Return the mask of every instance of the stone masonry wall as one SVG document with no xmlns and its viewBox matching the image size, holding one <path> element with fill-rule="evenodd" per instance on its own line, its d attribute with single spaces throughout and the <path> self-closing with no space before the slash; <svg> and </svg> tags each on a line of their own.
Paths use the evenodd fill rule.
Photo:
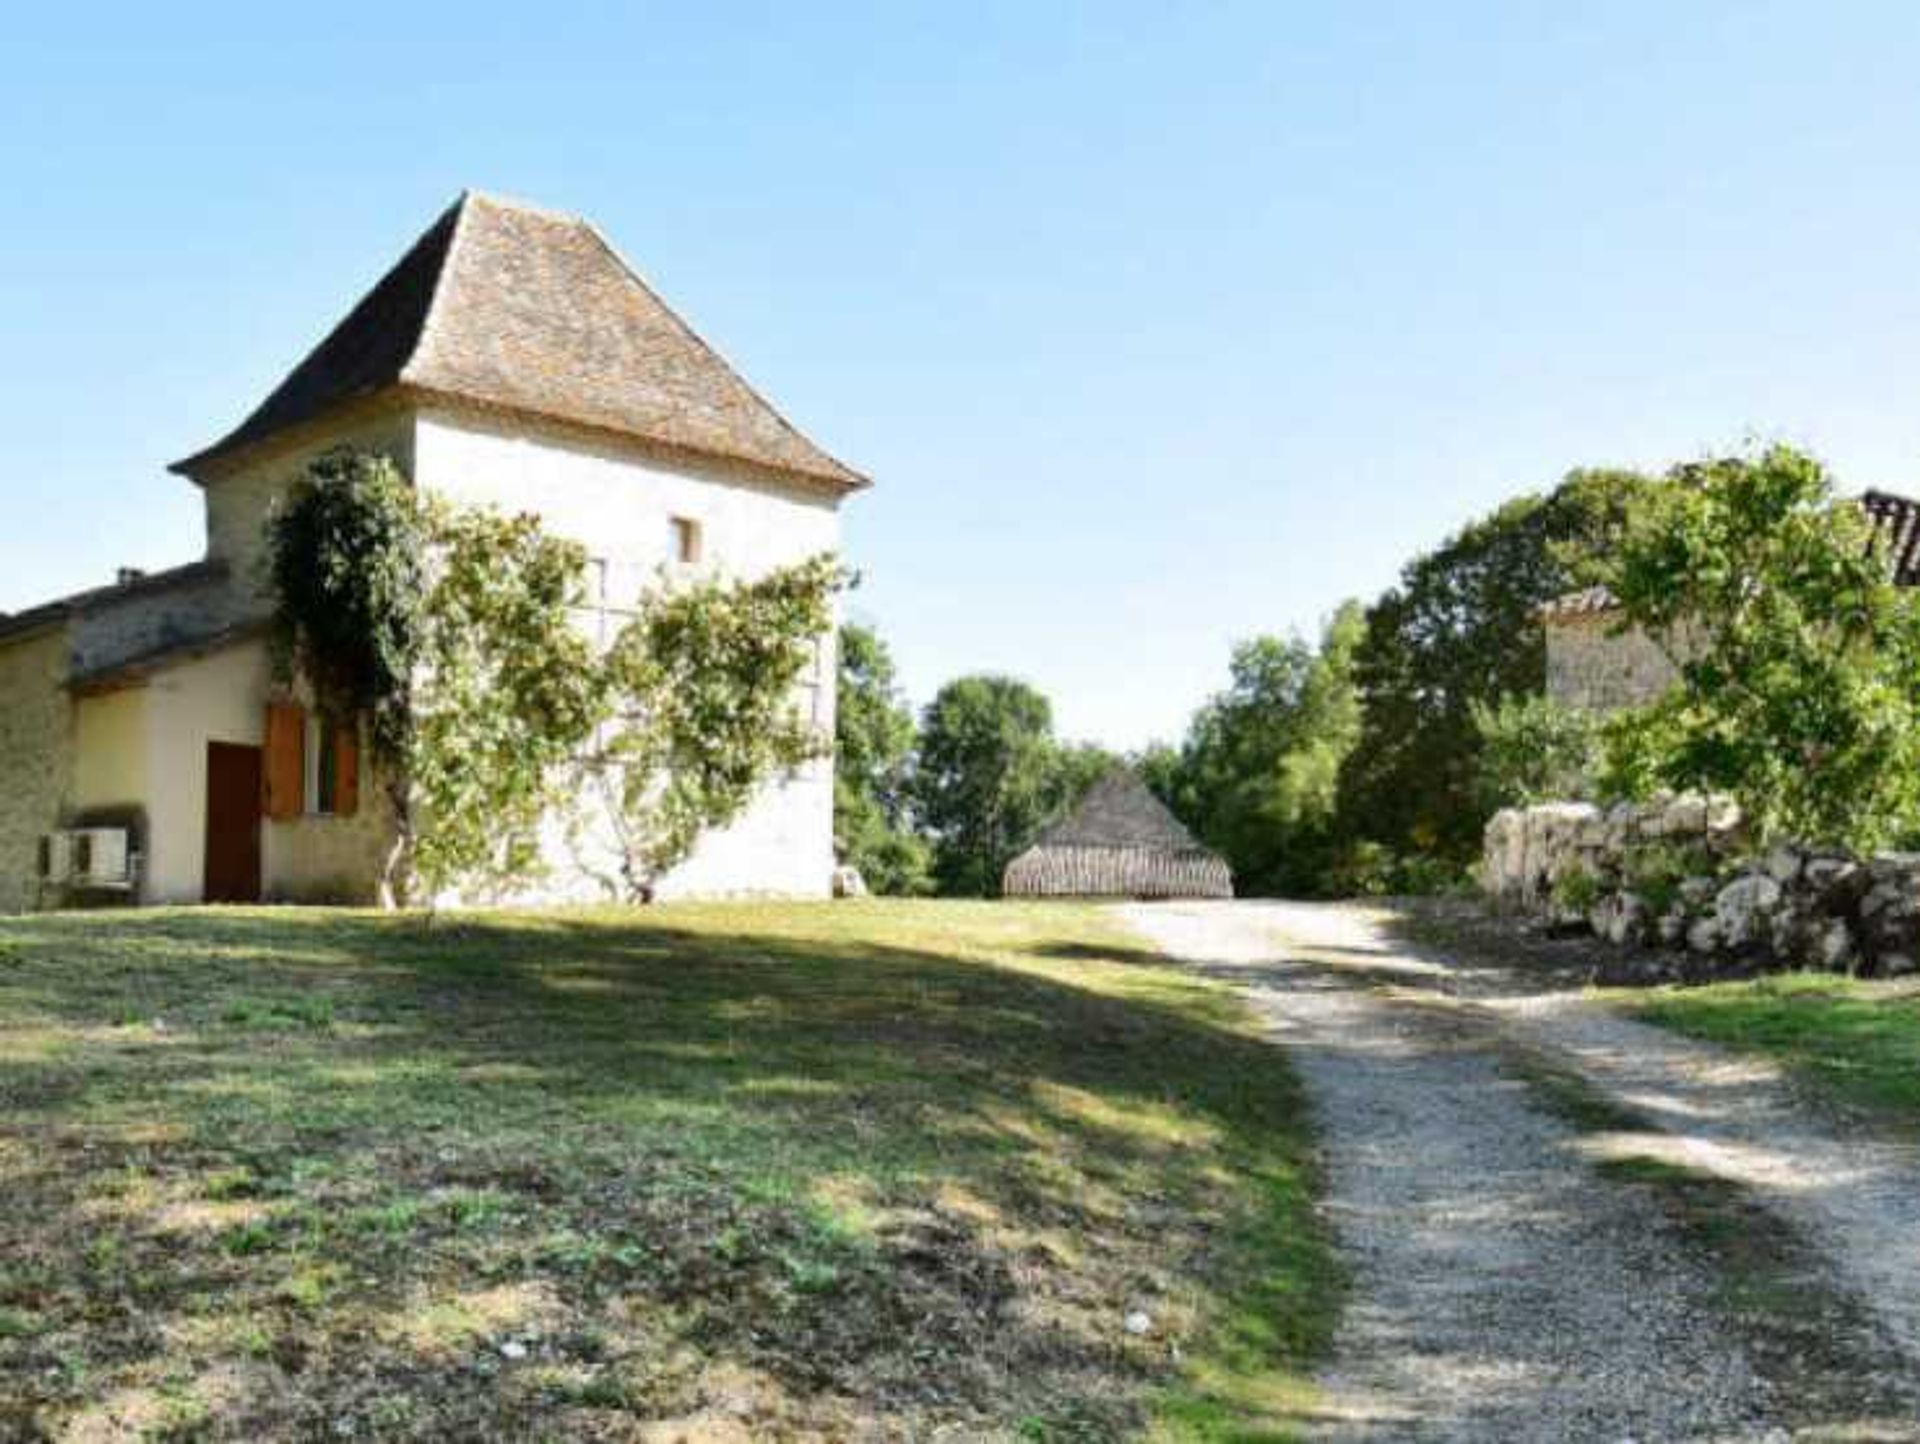
<svg viewBox="0 0 1920 1444">
<path fill-rule="evenodd" d="M 16 640 L 0 647 L 0 914 L 33 908 L 37 900 L 38 838 L 61 821 L 69 790 L 71 771 L 71 707 L 64 685 L 67 674 L 69 635 L 64 625 L 39 635 Z"/>
<path fill-rule="evenodd" d="M 1559 704 L 1604 713 L 1640 705 L 1655 699 L 1679 678 L 1671 661 L 1649 636 L 1637 629 L 1615 634 L 1611 619 L 1603 614 L 1550 619 L 1545 626 L 1547 695 Z"/>
<path fill-rule="evenodd" d="M 1744 975 L 1767 970 L 1813 967 L 1871 976 L 1895 976 L 1920 971 L 1920 854 L 1889 854 L 1866 858 L 1787 843 L 1753 850 L 1731 803 L 1679 796 L 1643 806 L 1564 803 L 1501 811 L 1486 831 L 1482 883 L 1496 906 L 1537 917 L 1554 930 L 1592 933 L 1626 950 L 1600 971 L 1602 982 L 1643 983 Z"/>
</svg>

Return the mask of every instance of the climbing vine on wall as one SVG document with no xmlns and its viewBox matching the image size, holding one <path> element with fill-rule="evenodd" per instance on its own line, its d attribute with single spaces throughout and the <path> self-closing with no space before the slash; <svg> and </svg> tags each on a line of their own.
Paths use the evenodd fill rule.
<svg viewBox="0 0 1920 1444">
<path fill-rule="evenodd" d="M 536 520 L 422 498 L 386 457 L 342 449 L 318 458 L 269 523 L 277 653 L 284 679 L 305 675 L 323 711 L 368 717 L 375 762 L 385 783 L 397 834 L 380 883 L 384 901 L 503 890 L 538 873 L 542 827 L 567 820 L 586 796 L 598 794 L 622 852 L 620 890 L 635 901 L 650 898 L 659 876 L 689 854 L 701 831 L 733 821 L 767 778 L 821 753 L 826 744 L 813 720 L 796 707 L 796 690 L 830 624 L 840 568 L 824 556 L 746 583 L 711 579 L 654 589 L 605 651 L 597 653 L 573 620 L 585 600 L 585 548 L 545 532 Z"/>
<path fill-rule="evenodd" d="M 811 668 L 816 690 L 831 680 L 819 650 L 833 623 L 832 597 L 845 578 L 834 559 L 821 555 L 746 584 L 706 580 L 688 587 L 656 589 L 616 638 L 606 658 L 609 692 L 619 703 L 619 716 L 597 761 L 621 851 L 623 888 L 631 900 L 649 900 L 660 876 L 689 854 L 702 831 L 734 822 L 766 779 L 828 752 L 831 743 L 797 689 Z"/>
</svg>

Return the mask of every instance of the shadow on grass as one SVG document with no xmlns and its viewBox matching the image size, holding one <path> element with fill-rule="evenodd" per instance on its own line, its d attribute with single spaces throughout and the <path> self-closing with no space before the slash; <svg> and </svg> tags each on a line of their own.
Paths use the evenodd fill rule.
<svg viewBox="0 0 1920 1444">
<path fill-rule="evenodd" d="M 1139 1307 L 1283 1361 L 1315 1348 L 1326 1326 L 1325 1258 L 1308 1220 L 1300 1098 L 1271 1049 L 1232 1026 L 1232 1007 L 1130 954 L 1061 936 L 1067 917 L 998 936 L 1000 914 L 901 913 L 821 910 L 762 931 L 749 910 L 673 915 L 474 917 L 436 924 L 367 914 L 247 912 L 34 919 L 0 928 L 0 1137 L 8 1138 L 9 1206 L 0 1236 L 0 1417 L 21 1432 L 125 1402 L 191 1432 L 199 1415 L 256 1438 L 344 1419 L 383 1435 L 593 1430 L 597 1420 L 747 1409 L 767 1429 L 969 1420 L 1043 1429 L 1062 1419 L 1110 1431 L 1137 1417 L 1145 1384 L 1171 1375 L 1169 1342 L 1119 1327 Z M 1251 1264 L 1279 1290 L 1235 1311 L 1222 1302 Z"/>
</svg>

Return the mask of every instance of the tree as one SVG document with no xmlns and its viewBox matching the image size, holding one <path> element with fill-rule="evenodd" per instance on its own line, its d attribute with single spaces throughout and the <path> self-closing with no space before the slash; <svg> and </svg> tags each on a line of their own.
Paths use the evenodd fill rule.
<svg viewBox="0 0 1920 1444">
<path fill-rule="evenodd" d="M 911 895 L 929 890 L 929 848 L 913 827 L 910 792 L 913 756 L 919 735 L 912 715 L 897 693 L 893 660 L 884 642 L 869 628 L 847 623 L 839 635 L 835 778 L 835 836 L 841 860 L 859 870 L 869 887 L 877 893 Z"/>
<path fill-rule="evenodd" d="M 1599 721 L 1591 712 L 1558 704 L 1543 694 L 1503 698 L 1493 707 L 1475 699 L 1472 718 L 1480 740 L 1479 787 L 1482 808 L 1490 810 L 1556 800 L 1570 800 L 1589 796 L 1594 789 L 1600 737 Z"/>
<path fill-rule="evenodd" d="M 1603 573 L 1626 617 L 1660 643 L 1681 674 L 1677 686 L 1649 707 L 1609 720 L 1606 741 L 1608 779 L 1615 790 L 1637 795 L 1659 786 L 1731 794 L 1762 837 L 1779 834 L 1866 850 L 1911 836 L 1920 820 L 1920 601 L 1913 590 L 1897 587 L 1867 520 L 1856 506 L 1834 504 L 1832 481 L 1817 460 L 1778 445 L 1751 455 L 1721 458 L 1675 468 L 1672 486 L 1639 499 Z"/>
<path fill-rule="evenodd" d="M 622 877 L 630 901 L 650 901 L 660 877 L 688 855 L 702 832 L 735 821 L 767 779 L 829 752 L 830 740 L 794 698 L 832 623 L 832 598 L 844 580 L 838 562 L 824 554 L 749 582 L 704 581 L 650 594 L 610 647 L 605 664 L 614 709 L 610 735 L 595 762 L 622 851 Z"/>
<path fill-rule="evenodd" d="M 1062 802 L 1063 779 L 1052 734 L 1051 708 L 1046 698 L 1025 683 L 1004 676 L 967 676 L 945 684 L 924 713 L 914 792 L 919 814 L 933 836 L 934 874 L 942 894 L 990 897 L 998 893 L 1004 867 Z"/>
<path fill-rule="evenodd" d="M 1234 648 L 1229 686 L 1200 709 L 1178 754 L 1154 753 L 1144 759 L 1148 781 L 1183 821 L 1228 860 L 1242 893 L 1319 893 L 1328 890 L 1336 845 L 1335 820 L 1339 766 L 1359 735 L 1359 701 L 1353 682 L 1353 657 L 1364 625 L 1359 607 L 1349 602 L 1328 622 L 1318 648 L 1299 638 L 1261 637 Z"/>
<path fill-rule="evenodd" d="M 1474 705 L 1495 706 L 1503 696 L 1538 693 L 1544 686 L 1544 640 L 1536 611 L 1543 603 L 1580 583 L 1622 530 L 1630 500 L 1659 484 L 1630 471 L 1574 471 L 1548 496 L 1525 496 L 1510 502 L 1407 565 L 1398 583 L 1367 610 L 1365 632 L 1355 652 L 1354 673 L 1362 701 L 1360 739 L 1340 770 L 1340 813 L 1353 836 L 1406 852 L 1429 852 L 1462 865 L 1477 854 L 1487 812 L 1479 787 L 1480 735 L 1474 720 Z"/>
</svg>

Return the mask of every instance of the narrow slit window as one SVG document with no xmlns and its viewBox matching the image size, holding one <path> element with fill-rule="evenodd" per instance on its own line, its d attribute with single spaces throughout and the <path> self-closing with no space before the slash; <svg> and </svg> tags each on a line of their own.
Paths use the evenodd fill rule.
<svg viewBox="0 0 1920 1444">
<path fill-rule="evenodd" d="M 307 716 L 305 756 L 306 788 L 306 813 L 310 816 L 330 816 L 336 813 L 339 781 L 335 726 L 331 718 L 310 712 Z"/>
</svg>

